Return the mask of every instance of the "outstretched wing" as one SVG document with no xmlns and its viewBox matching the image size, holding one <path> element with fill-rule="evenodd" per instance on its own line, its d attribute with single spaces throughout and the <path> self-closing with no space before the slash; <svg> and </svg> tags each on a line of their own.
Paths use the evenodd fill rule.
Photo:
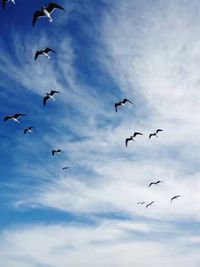
<svg viewBox="0 0 200 267">
<path fill-rule="evenodd" d="M 33 16 L 32 25 L 34 27 L 36 22 L 38 18 L 45 16 L 45 14 L 41 11 L 36 11 Z"/>
<path fill-rule="evenodd" d="M 65 9 L 59 5 L 55 3 L 49 3 L 48 7 L 46 8 L 49 13 L 51 13 L 55 10 L 53 9 L 57 9 L 55 8 L 63 10 Z"/>
<path fill-rule="evenodd" d="M 153 135 L 155 134 L 149 134 L 149 140 Z"/>
<path fill-rule="evenodd" d="M 125 98 L 122 100 L 123 105 L 124 104 L 127 102 L 131 103 L 132 105 L 133 103 L 131 101 Z"/>
<path fill-rule="evenodd" d="M 38 57 L 38 56 L 42 54 L 40 51 L 37 51 L 35 54 L 35 61 Z"/>
<path fill-rule="evenodd" d="M 13 118 L 17 118 L 16 119 L 23 116 L 27 116 L 24 114 L 18 113 L 14 115 Z"/>
<path fill-rule="evenodd" d="M 4 116 L 4 121 L 6 121 L 12 118 L 12 116 L 6 116 L 5 118 Z"/>
<path fill-rule="evenodd" d="M 115 110 L 117 113 L 117 108 L 120 104 L 119 103 L 115 103 L 114 107 L 115 105 Z"/>
<path fill-rule="evenodd" d="M 52 150 L 52 156 L 54 156 L 55 152 L 55 150 Z"/>
<path fill-rule="evenodd" d="M 156 133 L 163 131 L 162 129 L 157 129 Z"/>
<path fill-rule="evenodd" d="M 155 184 L 152 182 L 149 184 L 149 187 L 151 187 L 151 185 Z"/>
<path fill-rule="evenodd" d="M 128 146 L 128 142 L 133 138 L 126 138 L 125 141 L 126 148 Z"/>
<path fill-rule="evenodd" d="M 46 53 L 50 52 L 57 53 L 55 51 L 50 48 L 47 48 L 43 51 Z"/>
<path fill-rule="evenodd" d="M 136 137 L 138 135 L 144 135 L 142 133 L 138 132 L 134 132 L 133 137 Z"/>
<path fill-rule="evenodd" d="M 43 98 L 43 105 L 46 106 L 46 103 L 49 98 L 50 97 L 46 96 Z"/>
<path fill-rule="evenodd" d="M 52 96 L 56 93 L 61 93 L 59 91 L 51 90 L 50 95 Z"/>
</svg>

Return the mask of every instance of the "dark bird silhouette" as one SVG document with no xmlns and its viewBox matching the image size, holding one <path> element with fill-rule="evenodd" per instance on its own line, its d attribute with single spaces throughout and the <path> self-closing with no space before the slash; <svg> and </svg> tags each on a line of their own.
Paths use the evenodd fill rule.
<svg viewBox="0 0 200 267">
<path fill-rule="evenodd" d="M 51 3 L 53 2 L 49 3 L 48 7 L 46 7 L 42 6 L 42 9 L 39 11 L 35 11 L 34 16 L 33 14 L 32 26 L 34 27 L 38 19 L 38 18 L 43 17 L 47 17 L 49 21 L 49 22 L 53 22 L 53 20 L 51 16 L 51 13 L 56 9 L 64 10 L 64 8 L 59 5 L 55 3 Z"/>
<path fill-rule="evenodd" d="M 11 3 L 15 4 L 15 0 L 2 0 L 2 6 L 4 10 L 6 6 L 6 4 L 9 2 L 13 2 Z"/>
<path fill-rule="evenodd" d="M 160 183 L 164 183 L 162 181 L 159 181 L 155 182 L 151 182 L 149 185 L 150 188 L 152 185 L 158 185 Z"/>
<path fill-rule="evenodd" d="M 55 51 L 50 48 L 47 48 L 43 50 L 36 51 L 35 56 L 35 60 L 39 57 L 37 56 L 43 55 L 49 59 L 50 59 L 49 52 L 57 53 Z"/>
<path fill-rule="evenodd" d="M 147 208 L 152 205 L 155 201 L 151 201 L 150 203 L 146 205 L 146 209 Z"/>
<path fill-rule="evenodd" d="M 46 95 L 43 99 L 43 105 L 46 106 L 47 101 L 50 99 L 52 99 L 54 102 L 55 100 L 54 96 L 53 98 L 54 94 L 61 93 L 59 91 L 51 90 L 51 92 L 50 93 L 46 93 Z"/>
<path fill-rule="evenodd" d="M 177 195 L 171 198 L 171 202 L 175 199 L 179 199 L 177 198 L 181 197 L 181 195 Z"/>
<path fill-rule="evenodd" d="M 31 126 L 32 127 L 29 127 L 25 129 L 24 130 L 24 134 L 28 133 L 32 133 L 32 130 L 35 128 Z"/>
<path fill-rule="evenodd" d="M 138 135 L 144 135 L 142 133 L 138 132 L 134 132 L 134 134 L 128 138 L 125 139 L 125 144 L 127 148 L 128 142 L 132 140 L 133 141 L 135 141 L 135 137 Z"/>
<path fill-rule="evenodd" d="M 19 120 L 17 120 L 21 117 L 26 116 L 26 114 L 16 113 L 18 114 L 11 115 L 13 116 L 8 116 L 4 117 L 4 121 L 12 120 L 18 123 L 19 123 Z"/>
<path fill-rule="evenodd" d="M 125 98 L 124 99 L 116 103 L 115 104 L 115 111 L 117 112 L 118 111 L 118 107 L 121 106 L 125 106 L 125 103 L 128 102 L 132 104 L 133 104 L 131 101 Z"/>
<path fill-rule="evenodd" d="M 157 129 L 155 133 L 153 133 L 149 134 L 149 139 L 153 136 L 154 136 L 158 137 L 158 133 L 164 130 L 160 129 Z"/>
<path fill-rule="evenodd" d="M 139 202 L 136 204 L 141 204 L 142 205 L 146 203 L 144 202 Z"/>
<path fill-rule="evenodd" d="M 65 170 L 69 168 L 68 166 L 64 167 L 61 169 Z"/>
<path fill-rule="evenodd" d="M 56 149 L 58 150 L 52 150 L 52 156 L 56 155 L 61 153 L 61 149 Z"/>
</svg>

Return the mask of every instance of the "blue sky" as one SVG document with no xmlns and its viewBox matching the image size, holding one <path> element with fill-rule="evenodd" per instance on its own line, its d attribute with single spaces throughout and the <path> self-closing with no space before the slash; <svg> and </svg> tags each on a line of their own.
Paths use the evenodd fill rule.
<svg viewBox="0 0 200 267">
<path fill-rule="evenodd" d="M 1 187 L 0 254 L 0 265 L 6 267 L 77 267 L 81 266 L 114 267 L 128 266 L 152 267 L 199 266 L 200 222 L 199 140 L 200 133 L 198 109 L 200 102 L 199 84 L 200 44 L 200 6 L 197 0 L 190 1 L 128 0 L 92 0 L 56 1 L 65 7 L 65 11 L 55 11 L 53 24 L 42 18 L 32 29 L 32 15 L 41 5 L 41 1 L 16 0 L 16 5 L 8 3 L 5 10 L 0 11 L 1 28 L 0 45 L 0 94 L 1 98 L 0 113 L 2 120 L 0 129 L 1 141 L 0 165 L 1 169 L 0 182 Z M 34 62 L 34 52 L 49 46 L 56 51 L 49 60 L 41 56 Z M 42 102 L 43 95 L 51 90 L 60 90 L 55 102 L 51 101 L 44 108 Z M 17 124 L 11 121 L 3 122 L 4 116 L 22 112 L 28 115 Z M 117 114 L 114 110 L 114 103 L 125 97 L 132 100 L 133 104 L 120 109 Z M 140 136 L 126 148 L 124 140 L 135 131 L 143 132 L 145 136 Z M 158 138 L 147 139 L 150 132 L 154 132 L 158 127 L 163 129 Z M 154 205 L 147 209 L 143 206 L 137 205 L 138 201 L 149 202 L 155 200 Z M 164 184 L 148 188 L 148 184 L 155 180 L 164 180 Z M 29 126 L 35 126 L 33 133 L 24 135 L 22 130 Z M 52 158 L 51 150 L 61 148 L 63 154 Z M 181 198 L 171 204 L 169 199 L 176 194 L 182 194 Z M 65 166 L 71 166 L 68 170 L 61 170 Z M 42 4 L 47 5 L 49 1 L 43 0 Z"/>
</svg>

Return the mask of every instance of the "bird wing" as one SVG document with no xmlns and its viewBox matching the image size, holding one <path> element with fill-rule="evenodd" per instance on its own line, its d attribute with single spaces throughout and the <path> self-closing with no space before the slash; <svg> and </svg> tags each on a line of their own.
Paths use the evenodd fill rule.
<svg viewBox="0 0 200 267">
<path fill-rule="evenodd" d="M 63 10 L 65 9 L 59 5 L 55 3 L 49 3 L 48 7 L 46 8 L 49 13 L 51 13 L 55 10 L 53 9 L 57 9 L 55 8 Z"/>
<path fill-rule="evenodd" d="M 35 11 L 34 16 L 33 14 L 32 26 L 34 27 L 36 22 L 38 18 L 45 16 L 45 14 L 41 11 Z"/>
<path fill-rule="evenodd" d="M 38 56 L 42 54 L 40 51 L 36 51 L 35 56 L 35 61 L 38 57 Z"/>
<path fill-rule="evenodd" d="M 151 182 L 149 185 L 149 187 L 155 183 Z"/>
<path fill-rule="evenodd" d="M 155 134 L 149 134 L 149 140 L 153 135 Z"/>
<path fill-rule="evenodd" d="M 134 132 L 133 137 L 136 137 L 138 135 L 144 135 L 142 133 L 138 132 Z"/>
<path fill-rule="evenodd" d="M 115 110 L 117 113 L 117 108 L 120 104 L 119 103 L 115 103 Z"/>
<path fill-rule="evenodd" d="M 131 103 L 132 105 L 133 103 L 131 101 L 125 98 L 122 100 L 122 102 L 123 104 L 127 102 Z"/>
<path fill-rule="evenodd" d="M 6 121 L 12 118 L 12 116 L 6 116 L 5 118 L 4 116 L 4 121 Z"/>
<path fill-rule="evenodd" d="M 61 93 L 59 91 L 51 90 L 50 95 L 52 96 L 56 93 Z"/>
<path fill-rule="evenodd" d="M 16 119 L 23 116 L 27 116 L 24 114 L 18 113 L 14 115 L 13 118 L 17 118 Z"/>
<path fill-rule="evenodd" d="M 150 207 L 150 204 L 147 204 L 146 207 L 147 209 L 149 205 Z"/>
<path fill-rule="evenodd" d="M 25 129 L 24 132 L 25 135 L 28 129 Z"/>
<path fill-rule="evenodd" d="M 156 133 L 163 131 L 162 129 L 157 129 Z"/>
<path fill-rule="evenodd" d="M 126 138 L 125 142 L 126 148 L 127 146 L 129 141 L 133 139 L 131 138 Z"/>
<path fill-rule="evenodd" d="M 50 48 L 47 48 L 43 51 L 46 53 L 50 52 L 57 53 L 55 51 Z"/>
<path fill-rule="evenodd" d="M 52 154 L 54 157 L 55 151 L 55 150 L 52 150 Z"/>
<path fill-rule="evenodd" d="M 49 98 L 50 97 L 46 96 L 43 98 L 43 105 L 46 106 L 46 103 Z"/>
<path fill-rule="evenodd" d="M 4 10 L 6 5 L 7 0 L 2 0 L 2 6 Z"/>
</svg>

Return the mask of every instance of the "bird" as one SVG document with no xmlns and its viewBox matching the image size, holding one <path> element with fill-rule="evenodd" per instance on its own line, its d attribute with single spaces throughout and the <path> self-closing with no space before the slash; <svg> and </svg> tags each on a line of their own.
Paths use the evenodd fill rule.
<svg viewBox="0 0 200 267">
<path fill-rule="evenodd" d="M 24 134 L 28 133 L 32 133 L 32 130 L 35 128 L 31 126 L 25 129 L 24 130 Z"/>
<path fill-rule="evenodd" d="M 164 130 L 161 129 L 157 129 L 155 133 L 153 133 L 149 134 L 149 139 L 153 136 L 159 137 L 158 136 L 157 134 L 162 131 Z"/>
<path fill-rule="evenodd" d="M 164 183 L 163 182 L 159 180 L 160 181 L 155 182 L 151 182 L 149 185 L 149 187 L 152 185 L 156 185 L 160 183 Z"/>
<path fill-rule="evenodd" d="M 58 150 L 52 150 L 52 156 L 57 155 L 55 154 L 60 154 L 61 153 L 61 149 L 56 149 Z"/>
<path fill-rule="evenodd" d="M 54 94 L 61 93 L 59 91 L 51 90 L 50 93 L 46 93 L 46 95 L 43 99 L 43 105 L 46 106 L 46 102 L 50 99 L 52 99 L 54 102 L 55 100 L 54 96 L 53 98 Z"/>
<path fill-rule="evenodd" d="M 9 2 L 13 2 L 11 3 L 16 4 L 15 0 L 2 0 L 2 6 L 4 10 L 6 6 L 6 4 Z"/>
<path fill-rule="evenodd" d="M 150 203 L 146 205 L 146 209 L 147 208 L 152 205 L 155 201 L 151 201 Z"/>
<path fill-rule="evenodd" d="M 127 148 L 128 142 L 132 140 L 133 141 L 135 141 L 135 137 L 138 135 L 144 135 L 142 133 L 138 132 L 134 132 L 134 134 L 128 138 L 125 139 L 125 144 Z"/>
<path fill-rule="evenodd" d="M 175 199 L 179 199 L 177 198 L 181 197 L 181 195 L 177 195 L 171 198 L 171 202 Z"/>
<path fill-rule="evenodd" d="M 65 170 L 69 168 L 68 166 L 64 167 L 61 169 Z"/>
<path fill-rule="evenodd" d="M 118 109 L 118 106 L 125 106 L 125 103 L 128 102 L 132 104 L 133 104 L 131 101 L 125 98 L 124 99 L 116 103 L 115 103 L 114 107 L 115 105 L 115 109 L 116 113 Z"/>
<path fill-rule="evenodd" d="M 53 20 L 51 16 L 51 13 L 56 9 L 64 10 L 65 9 L 61 6 L 55 3 L 51 2 L 52 3 L 49 3 L 48 7 L 46 7 L 42 6 L 42 9 L 38 11 L 35 11 L 34 16 L 33 14 L 32 26 L 34 27 L 38 19 L 38 18 L 43 17 L 47 16 L 46 17 L 48 18 L 49 22 L 53 22 Z"/>
<path fill-rule="evenodd" d="M 50 59 L 50 56 L 47 54 L 50 52 L 57 53 L 55 51 L 50 48 L 45 48 L 44 50 L 40 50 L 36 51 L 35 56 L 35 60 L 39 57 L 37 56 L 43 55 L 49 59 Z"/>
<path fill-rule="evenodd" d="M 139 202 L 136 204 L 141 204 L 141 205 L 145 204 L 144 200 L 143 202 Z"/>
<path fill-rule="evenodd" d="M 25 114 L 18 113 L 11 116 L 8 116 L 4 117 L 4 121 L 12 120 L 18 123 L 19 123 L 19 118 L 27 115 Z"/>
</svg>

